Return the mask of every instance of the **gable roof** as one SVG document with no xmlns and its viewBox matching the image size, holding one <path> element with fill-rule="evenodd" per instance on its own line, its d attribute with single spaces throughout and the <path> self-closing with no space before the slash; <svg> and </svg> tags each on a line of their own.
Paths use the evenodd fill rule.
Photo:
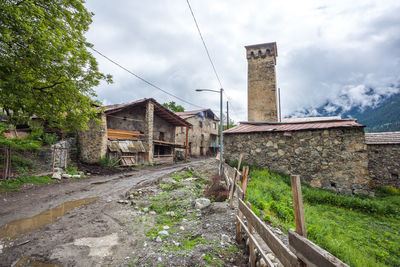
<svg viewBox="0 0 400 267">
<path fill-rule="evenodd" d="M 191 124 L 187 122 L 182 118 L 177 115 L 157 102 L 155 99 L 151 98 L 144 98 L 146 99 L 141 99 L 130 103 L 124 104 L 117 104 L 105 106 L 105 113 L 108 114 L 112 114 L 123 110 L 129 108 L 139 106 L 143 106 L 149 102 L 149 101 L 153 103 L 154 107 L 154 113 L 158 116 L 172 124 L 176 126 L 185 126 L 190 128 Z"/>
<path fill-rule="evenodd" d="M 349 119 L 344 119 L 342 120 L 318 121 L 290 122 L 252 122 L 240 122 L 240 125 L 230 129 L 223 131 L 224 134 L 244 133 L 261 132 L 287 132 L 291 131 L 312 130 L 321 129 L 338 128 L 361 127 L 365 127 L 355 121 L 357 120 Z"/>
<path fill-rule="evenodd" d="M 197 115 L 201 117 L 203 117 L 205 116 L 201 114 L 204 113 L 208 113 L 212 115 L 214 119 L 214 120 L 219 121 L 219 119 L 211 109 L 200 109 L 198 110 L 187 111 L 181 112 L 176 112 L 175 114 L 179 116 L 184 119 L 186 119 Z"/>
<path fill-rule="evenodd" d="M 365 136 L 366 144 L 400 144 L 400 132 L 380 132 L 376 133 L 365 133 Z"/>
</svg>

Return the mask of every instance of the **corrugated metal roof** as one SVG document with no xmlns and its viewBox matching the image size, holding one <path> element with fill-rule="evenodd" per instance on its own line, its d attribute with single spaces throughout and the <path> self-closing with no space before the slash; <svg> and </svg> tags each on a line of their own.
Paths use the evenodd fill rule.
<svg viewBox="0 0 400 267">
<path fill-rule="evenodd" d="M 174 113 L 184 119 L 186 119 L 197 115 L 202 116 L 201 113 L 204 112 L 210 112 L 214 118 L 215 120 L 219 121 L 219 119 L 211 109 L 199 109 L 201 110 L 196 110 L 180 112 L 178 112 Z"/>
<path fill-rule="evenodd" d="M 261 132 L 280 132 L 299 131 L 303 130 L 324 129 L 334 128 L 353 127 L 365 127 L 354 120 L 347 119 L 345 120 L 319 121 L 310 121 L 302 122 L 290 123 L 256 122 L 241 122 L 238 126 L 224 131 L 224 134 L 242 133 Z"/>
<path fill-rule="evenodd" d="M 377 133 L 366 133 L 365 136 L 366 144 L 400 144 L 400 132 L 381 132 Z"/>
</svg>

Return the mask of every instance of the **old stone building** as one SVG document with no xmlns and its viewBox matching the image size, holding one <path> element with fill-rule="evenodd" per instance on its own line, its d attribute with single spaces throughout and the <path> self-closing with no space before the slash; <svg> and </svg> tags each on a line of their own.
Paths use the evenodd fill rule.
<svg viewBox="0 0 400 267">
<path fill-rule="evenodd" d="M 323 121 L 313 121 L 293 123 L 263 123 L 245 122 L 236 127 L 224 131 L 224 157 L 229 161 L 237 160 L 242 153 L 244 161 L 267 169 L 276 172 L 301 175 L 302 182 L 306 182 L 315 187 L 331 189 L 339 193 L 351 194 L 358 193 L 366 193 L 371 189 L 368 174 L 368 160 L 366 146 L 364 142 L 364 127 L 353 120 L 328 120 Z"/>
<path fill-rule="evenodd" d="M 277 53 L 277 47 L 275 42 L 271 43 L 268 43 L 246 46 L 246 52 L 248 63 L 248 121 L 258 122 L 266 122 L 264 121 L 274 122 L 278 121 L 277 102 L 276 74 L 275 69 Z"/>
<path fill-rule="evenodd" d="M 359 124 L 354 120 L 343 120 L 339 118 L 293 118 L 277 122 L 276 80 L 275 69 L 277 51 L 276 42 L 256 45 L 246 46 L 246 54 L 248 61 L 248 122 L 242 122 L 237 126 L 228 130 L 224 131 L 224 158 L 230 161 L 237 160 L 242 153 L 246 162 L 266 168 L 272 171 L 288 174 L 299 174 L 303 181 L 308 183 L 312 186 L 331 189 L 339 193 L 351 194 L 360 193 L 368 193 L 371 189 L 371 184 L 368 172 L 368 155 L 365 143 L 364 126 Z"/>
<path fill-rule="evenodd" d="M 369 162 L 368 164 L 371 181 L 374 186 L 392 186 L 400 189 L 400 132 L 385 132 L 383 133 L 366 133 L 365 136 L 366 142 L 368 149 L 368 158 Z"/>
<path fill-rule="evenodd" d="M 218 146 L 218 124 L 219 120 L 217 116 L 213 113 L 211 109 L 201 109 L 203 110 L 198 110 L 182 112 L 175 113 L 193 126 L 188 130 L 189 154 L 193 156 L 214 155 L 216 153 Z M 176 141 L 179 143 L 186 143 L 186 129 L 183 127 L 177 127 L 176 132 Z"/>
<path fill-rule="evenodd" d="M 153 98 L 140 100 L 126 104 L 105 106 L 105 113 L 100 115 L 101 123 L 89 122 L 87 130 L 78 132 L 78 142 L 80 146 L 80 156 L 82 161 L 90 163 L 98 162 L 103 157 L 107 156 L 119 159 L 120 165 L 133 165 L 141 163 L 154 163 L 173 162 L 175 148 L 184 146 L 175 142 L 175 127 L 190 127 L 191 125 L 181 118 L 158 103 Z"/>
</svg>

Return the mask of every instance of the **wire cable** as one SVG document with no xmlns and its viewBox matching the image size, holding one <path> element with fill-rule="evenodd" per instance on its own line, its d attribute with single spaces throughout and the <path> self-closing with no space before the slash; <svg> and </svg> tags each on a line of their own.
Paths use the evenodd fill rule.
<svg viewBox="0 0 400 267">
<path fill-rule="evenodd" d="M 193 11 L 189 2 L 189 0 L 186 0 L 187 3 L 194 21 L 200 37 L 201 39 L 206 52 L 209 60 L 211 64 L 216 77 L 219 83 L 221 89 L 222 88 L 223 88 L 222 84 L 219 77 L 214 64 L 211 58 L 210 54 L 203 37 L 202 35 L 198 24 Z"/>
<path fill-rule="evenodd" d="M 188 101 L 169 92 L 150 82 L 138 75 L 123 66 L 105 55 L 93 47 L 86 45 L 87 48 L 89 48 L 98 54 L 127 72 L 134 76 L 138 79 L 151 86 L 163 92 L 168 95 L 173 97 L 185 103 L 198 108 L 203 109 L 205 108 L 195 104 L 194 104 Z M 42 14 L 41 14 L 34 9 L 33 9 L 35 13 L 51 22 L 53 24 L 60 29 L 64 31 L 68 30 L 64 28 L 47 16 Z"/>
<path fill-rule="evenodd" d="M 171 93 L 148 81 L 140 76 L 131 71 L 118 63 L 100 52 L 96 49 L 92 47 L 88 47 L 92 50 L 109 61 L 121 68 L 145 83 L 163 92 L 168 95 L 180 100 L 181 101 L 188 104 L 198 108 L 202 109 L 204 108 L 200 106 L 187 101 L 186 100 Z"/>
</svg>

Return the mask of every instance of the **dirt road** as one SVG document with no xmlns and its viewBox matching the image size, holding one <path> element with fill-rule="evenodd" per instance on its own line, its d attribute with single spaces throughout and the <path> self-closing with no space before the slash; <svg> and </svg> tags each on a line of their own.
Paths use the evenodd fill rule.
<svg viewBox="0 0 400 267">
<path fill-rule="evenodd" d="M 31 188 L 18 192 L 0 195 L 0 266 L 134 266 L 132 258 L 140 259 L 141 255 L 132 255 L 137 253 L 138 249 L 146 251 L 147 243 L 140 239 L 137 225 L 151 226 L 151 219 L 145 224 L 141 219 L 133 222 L 132 218 L 136 218 L 143 215 L 146 221 L 146 209 L 120 204 L 117 200 L 126 199 L 133 190 L 149 188 L 162 178 L 168 177 L 171 173 L 179 171 L 187 167 L 210 170 L 215 167 L 211 172 L 216 171 L 217 165 L 213 159 L 209 159 L 185 163 L 149 167 L 128 173 L 104 177 L 94 177 Z M 148 189 L 150 194 L 160 194 L 159 189 Z M 233 232 L 233 218 L 231 223 L 225 229 Z M 191 189 L 189 183 L 185 192 L 194 192 L 196 188 Z M 141 265 L 156 266 L 162 262 L 153 265 L 151 261 Z M 192 211 L 200 213 L 196 216 L 201 218 L 200 210 Z M 200 222 L 193 222 L 193 225 L 200 225 Z M 233 217 L 234 213 L 226 215 Z"/>
</svg>

